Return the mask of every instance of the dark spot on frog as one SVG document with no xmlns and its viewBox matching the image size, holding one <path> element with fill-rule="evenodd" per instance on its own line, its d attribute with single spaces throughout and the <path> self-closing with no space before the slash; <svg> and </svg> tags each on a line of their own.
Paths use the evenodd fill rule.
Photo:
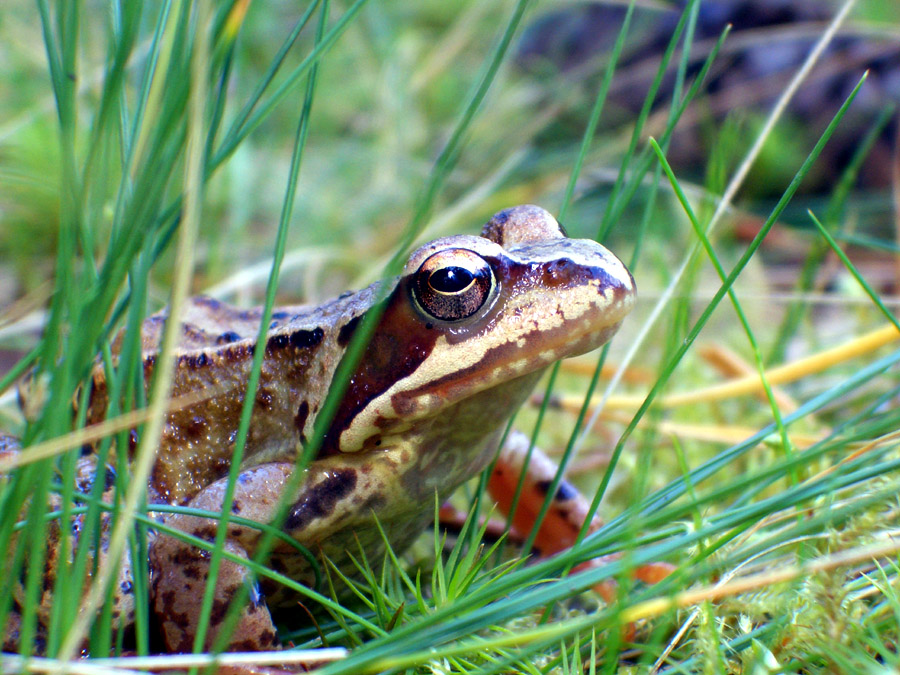
<svg viewBox="0 0 900 675">
<path fill-rule="evenodd" d="M 185 569 L 192 566 L 195 566 L 196 561 L 196 557 L 188 547 L 179 547 L 175 552 L 170 554 L 168 558 L 168 563 Z"/>
<path fill-rule="evenodd" d="M 294 426 L 301 435 L 301 441 L 303 434 L 303 430 L 310 411 L 309 405 L 308 401 L 303 401 L 299 406 L 296 414 L 294 418 Z"/>
<path fill-rule="evenodd" d="M 355 470 L 349 469 L 342 469 L 330 473 L 325 479 L 308 489 L 300 501 L 293 506 L 288 517 L 285 522 L 284 529 L 289 532 L 301 530 L 314 519 L 325 517 L 332 512 L 336 503 L 351 493 L 357 485 L 357 474 Z"/>
<path fill-rule="evenodd" d="M 349 343 L 363 315 L 359 315 L 351 319 L 340 328 L 337 340 L 339 346 L 346 347 Z"/>
<path fill-rule="evenodd" d="M 231 513 L 235 514 L 239 514 L 242 510 L 242 506 L 240 500 L 235 499 L 232 504 Z M 239 482 L 242 482 L 239 475 Z"/>
<path fill-rule="evenodd" d="M 208 355 L 205 351 L 199 351 L 201 352 L 183 354 L 178 359 L 178 366 L 182 368 L 195 369 L 202 368 L 210 364 L 210 359 Z"/>
<path fill-rule="evenodd" d="M 266 411 L 271 411 L 274 398 L 272 392 L 261 385 L 257 390 L 255 402 L 257 408 Z"/>
<path fill-rule="evenodd" d="M 229 600 L 225 599 L 218 599 L 214 600 L 210 614 L 210 623 L 212 626 L 216 626 L 221 623 L 222 620 L 229 605 Z M 227 598 L 232 598 L 232 588 L 227 593 Z"/>
<path fill-rule="evenodd" d="M 297 330 L 291 333 L 289 337 L 289 341 L 290 345 L 297 349 L 303 349 L 315 347 L 321 342 L 324 336 L 324 331 L 320 326 L 312 330 Z"/>
<path fill-rule="evenodd" d="M 273 646 L 277 645 L 277 636 L 275 632 L 268 630 L 259 635 L 260 639 L 264 644 L 268 644 L 269 646 Z"/>
<path fill-rule="evenodd" d="M 220 345 L 229 344 L 238 341 L 242 339 L 240 335 L 233 331 L 227 331 L 218 336 L 216 342 Z"/>
<path fill-rule="evenodd" d="M 207 431 L 207 425 L 205 417 L 192 416 L 190 419 L 181 423 L 181 430 L 186 438 L 192 440 L 198 439 L 205 435 Z"/>
<path fill-rule="evenodd" d="M 280 334 L 274 335 L 269 338 L 266 345 L 266 353 L 271 354 L 278 350 L 285 348 L 290 344 L 290 337 L 286 334 L 282 333 Z"/>
<path fill-rule="evenodd" d="M 201 306 L 205 306 L 211 309 L 216 310 L 222 307 L 222 303 L 214 297 L 206 295 L 200 295 L 193 298 L 193 302 L 197 305 Z"/>
<path fill-rule="evenodd" d="M 202 575 L 201 569 L 199 565 L 188 564 L 182 567 L 181 570 L 183 576 L 189 579 L 196 580 L 200 579 Z M 188 588 L 189 586 L 187 583 L 186 585 Z"/>
<path fill-rule="evenodd" d="M 255 351 L 255 345 L 248 341 L 243 339 L 230 345 L 218 352 L 219 362 L 224 365 L 229 363 L 236 362 L 242 359 L 252 357 Z"/>
<path fill-rule="evenodd" d="M 194 536 L 209 542 L 213 542 L 215 540 L 216 530 L 214 525 L 203 525 L 194 529 L 193 532 Z"/>
<path fill-rule="evenodd" d="M 560 501 L 567 501 L 577 497 L 577 490 L 567 480 L 561 480 L 553 500 Z M 552 480 L 544 480 L 536 482 L 535 486 L 542 494 L 546 495 L 551 485 Z"/>
<path fill-rule="evenodd" d="M 167 611 L 174 607 L 175 599 L 175 591 L 166 591 L 160 596 L 161 603 L 157 603 L 162 605 Z"/>
<path fill-rule="evenodd" d="M 285 320 L 288 316 L 288 312 L 281 310 L 275 310 L 271 315 L 273 319 L 278 320 Z"/>
</svg>

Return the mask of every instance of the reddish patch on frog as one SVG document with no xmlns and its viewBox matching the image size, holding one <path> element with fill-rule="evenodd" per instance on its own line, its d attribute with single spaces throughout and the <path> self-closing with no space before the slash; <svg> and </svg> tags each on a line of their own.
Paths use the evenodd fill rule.
<svg viewBox="0 0 900 675">
<path fill-rule="evenodd" d="M 413 373 L 429 355 L 440 332 L 426 329 L 424 321 L 411 306 L 408 278 L 404 278 L 398 284 L 389 298 L 372 338 L 365 350 L 323 441 L 322 456 L 340 452 L 340 436 L 361 410 L 395 383 Z M 353 329 L 348 327 L 362 317 L 358 317 L 342 327 L 339 336 L 349 341 Z"/>
</svg>

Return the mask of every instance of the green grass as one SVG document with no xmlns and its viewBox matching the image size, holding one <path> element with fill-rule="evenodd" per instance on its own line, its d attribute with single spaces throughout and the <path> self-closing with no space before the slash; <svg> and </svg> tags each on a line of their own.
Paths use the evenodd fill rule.
<svg viewBox="0 0 900 675">
<path fill-rule="evenodd" d="M 16 598 L 23 608 L 21 653 L 68 658 L 80 649 L 83 629 L 95 656 L 117 649 L 106 589 L 86 599 L 77 580 L 106 578 L 84 545 L 45 590 L 41 574 L 52 521 L 83 514 L 82 542 L 93 541 L 113 506 L 112 552 L 127 546 L 136 562 L 136 651 L 148 652 L 151 619 L 146 610 L 146 529 L 160 526 L 146 515 L 141 486 L 163 417 L 168 388 L 163 367 L 146 393 L 139 368 L 139 325 L 148 312 L 235 275 L 241 303 L 314 302 L 397 270 L 416 241 L 475 228 L 498 208 L 531 201 L 558 213 L 571 234 L 606 240 L 633 269 L 643 300 L 610 348 L 551 373 L 542 401 L 521 411 L 517 423 L 569 467 L 601 454 L 600 466 L 576 476 L 607 524 L 558 557 L 521 565 L 516 542 L 487 540 L 474 517 L 492 512 L 477 479 L 455 498 L 474 515 L 452 544 L 440 530 L 425 535 L 411 553 L 379 561 L 360 559 L 357 576 L 325 567 L 322 595 L 296 588 L 328 613 L 290 618 L 283 632 L 297 647 L 348 646 L 350 654 L 323 669 L 330 673 L 399 669 L 504 672 L 643 672 L 662 657 L 668 672 L 857 672 L 897 666 L 897 555 L 890 537 L 897 521 L 897 349 L 891 342 L 787 384 L 769 381 L 771 367 L 858 337 L 894 319 L 860 263 L 835 257 L 851 271 L 828 319 L 809 294 L 835 243 L 855 239 L 853 179 L 884 119 L 875 119 L 825 206 L 795 195 L 833 131 L 808 141 L 799 160 L 786 147 L 779 167 L 791 177 L 774 207 L 741 201 L 744 177 L 763 147 L 731 120 L 721 124 L 702 185 L 685 182 L 664 160 L 672 131 L 687 105 L 702 99 L 705 71 L 687 76 L 697 4 L 687 9 L 631 126 L 609 130 L 604 125 L 610 88 L 631 35 L 627 22 L 614 47 L 574 81 L 525 75 L 511 64 L 516 37 L 536 13 L 529 3 L 310 3 L 67 3 L 10 3 L 0 27 L 3 55 L 20 77 L 0 84 L 0 271 L 11 275 L 12 295 L 47 305 L 40 338 L 16 319 L 0 338 L 0 346 L 26 356 L 1 380 L 4 388 L 33 364 L 30 386 L 43 403 L 23 418 L 7 394 L 2 419 L 29 446 L 66 438 L 85 418 L 71 419 L 72 399 L 87 400 L 82 383 L 99 355 L 108 370 L 112 416 L 149 405 L 131 468 L 125 465 L 126 430 L 97 442 L 97 452 L 119 466 L 113 505 L 103 503 L 101 480 L 86 499 L 73 495 L 80 441 L 12 471 L 0 484 L 0 550 L 9 551 L 0 572 L 0 626 Z M 812 212 L 805 266 L 796 263 L 798 297 L 782 305 L 765 284 L 764 239 L 792 199 Z M 723 380 L 698 345 L 733 349 L 765 381 L 759 397 L 718 395 L 678 406 L 669 397 Z M 665 67 L 676 74 L 667 117 L 648 141 L 651 107 Z M 760 215 L 758 233 L 749 246 L 730 239 L 734 201 Z M 631 568 L 654 560 L 672 562 L 677 572 L 651 587 L 629 581 Z M 620 602 L 603 607 L 590 587 L 617 578 Z M 623 554 L 603 567 L 565 576 L 577 563 L 614 552 Z M 758 125 L 759 139 L 785 127 L 774 113 Z M 338 384 L 316 423 L 321 433 L 342 391 Z M 122 330 L 121 353 L 114 369 L 109 341 Z M 45 628 L 34 608 L 45 594 L 50 607 Z M 375 324 L 371 318 L 355 335 L 356 351 Z M 221 535 L 212 548 L 213 567 L 225 556 Z M 261 553 L 253 571 L 276 579 Z M 237 454 L 247 435 L 249 409 L 238 433 Z M 250 266 L 268 258 L 267 280 Z M 59 534 L 64 551 L 72 544 L 65 526 Z M 609 381 L 599 374 L 605 364 L 618 373 Z M 705 67 L 716 67 L 717 48 L 711 49 Z M 748 429 L 736 443 L 726 431 Z"/>
</svg>

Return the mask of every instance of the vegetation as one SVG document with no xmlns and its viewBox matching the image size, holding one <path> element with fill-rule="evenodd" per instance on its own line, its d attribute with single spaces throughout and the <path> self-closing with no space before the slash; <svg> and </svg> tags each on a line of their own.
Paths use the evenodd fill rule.
<svg viewBox="0 0 900 675">
<path fill-rule="evenodd" d="M 0 82 L 0 325 L 0 426 L 30 447 L 19 466 L 0 455 L 0 570 L 0 626 L 21 605 L 21 654 L 69 659 L 87 645 L 93 657 L 123 650 L 125 637 L 115 631 L 107 571 L 80 545 L 47 589 L 41 576 L 52 521 L 83 516 L 82 543 L 109 524 L 111 560 L 132 553 L 138 602 L 133 649 L 150 653 L 152 631 L 146 608 L 146 531 L 158 524 L 148 515 L 142 490 L 169 396 L 165 366 L 146 395 L 139 365 L 139 322 L 151 311 L 202 290 L 240 303 L 315 302 L 393 272 L 415 241 L 475 229 L 500 207 L 536 202 L 555 212 L 573 236 L 598 237 L 630 264 L 643 299 L 611 347 L 559 367 L 517 420 L 578 479 L 607 524 L 555 559 L 523 562 L 520 540 L 483 538 L 480 516 L 492 515 L 479 480 L 456 498 L 472 516 L 459 533 L 428 532 L 410 554 L 360 562 L 362 582 L 328 568 L 324 594 L 328 613 L 288 615 L 282 635 L 298 647 L 349 646 L 348 655 L 322 668 L 328 673 L 394 670 L 518 672 L 861 672 L 898 668 L 898 558 L 898 324 L 890 308 L 897 283 L 890 186 L 859 183 L 894 111 L 882 102 L 863 121 L 851 118 L 870 83 L 848 66 L 846 97 L 820 100 L 830 123 L 814 130 L 777 106 L 805 76 L 799 62 L 760 113 L 744 107 L 717 117 L 708 85 L 730 53 L 727 30 L 707 41 L 696 38 L 701 4 L 689 1 L 654 54 L 652 75 L 638 79 L 641 100 L 629 109 L 621 89 L 645 14 L 622 7 L 606 48 L 573 68 L 550 61 L 528 66 L 522 41 L 547 9 L 525 2 L 269 2 L 6 2 L 0 25 L 0 55 L 10 76 Z M 900 40 L 888 1 L 835 6 L 802 53 L 830 44 L 841 21 L 864 39 Z M 121 457 L 136 423 L 138 439 L 131 468 L 121 463 L 109 504 L 98 480 L 89 495 L 74 494 L 80 448 L 93 441 L 101 457 Z M 92 439 L 75 432 L 84 425 L 87 377 L 99 354 L 110 375 L 110 421 L 133 409 L 142 412 Z M 652 587 L 631 581 L 633 567 L 659 561 L 671 563 L 676 571 Z M 616 579 L 619 601 L 607 607 L 590 589 Z M 701 159 L 671 166 L 685 142 L 702 147 Z M 852 120 L 850 152 L 833 155 L 833 143 Z M 567 576 L 579 562 L 620 553 L 605 565 Z M 15 385 L 29 369 L 26 411 L 16 407 Z M 120 367 L 113 369 L 109 343 L 122 330 Z M 33 608 L 52 597 L 46 633 Z M 257 574 L 278 577 L 258 560 Z M 7 658 L 4 673 L 23 666 Z M 821 177 L 823 161 L 837 178 Z"/>
</svg>

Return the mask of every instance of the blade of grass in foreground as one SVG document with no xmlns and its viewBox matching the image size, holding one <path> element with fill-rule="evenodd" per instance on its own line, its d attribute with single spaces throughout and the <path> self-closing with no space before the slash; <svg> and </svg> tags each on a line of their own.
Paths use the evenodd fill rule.
<svg viewBox="0 0 900 675">
<path fill-rule="evenodd" d="M 617 443 L 613 451 L 608 468 L 596 493 L 589 512 L 590 517 L 595 513 L 612 477 L 612 473 L 623 450 L 624 445 L 674 372 L 676 367 L 702 330 L 714 311 L 750 260 L 795 193 L 803 179 L 809 171 L 852 103 L 865 80 L 864 77 L 855 87 L 827 127 L 810 153 L 797 172 L 791 183 L 759 231 L 686 336 L 682 344 L 662 370 L 657 380 Z M 587 520 L 581 536 L 586 534 Z M 706 234 L 709 235 L 710 227 L 706 227 Z"/>
<path fill-rule="evenodd" d="M 762 354 L 749 321 L 732 287 L 728 287 L 727 294 L 747 338 L 768 403 L 781 438 L 783 450 L 789 457 L 792 452 L 792 444 L 785 429 L 779 407 L 766 374 Z M 690 221 L 698 240 L 701 244 L 722 283 L 726 282 L 726 274 L 710 242 L 693 211 L 670 166 L 662 150 L 655 139 L 651 138 L 650 143 L 669 180 L 674 192 Z M 791 479 L 796 484 L 800 478 L 792 472 Z"/>
<path fill-rule="evenodd" d="M 169 320 L 166 324 L 161 342 L 150 395 L 150 417 L 131 464 L 132 479 L 121 510 L 109 537 L 106 554 L 82 604 L 78 616 L 63 641 L 59 651 L 60 660 L 66 662 L 74 658 L 104 597 L 109 597 L 112 582 L 121 564 L 127 538 L 145 492 L 166 416 L 166 404 L 171 395 L 175 365 L 174 353 L 181 334 L 181 327 L 177 320 Z M 195 19 L 198 27 L 194 40 L 190 63 L 192 88 L 188 101 L 187 142 L 184 183 L 185 208 L 179 235 L 170 302 L 170 316 L 177 318 L 189 292 L 196 238 L 202 209 L 203 187 L 203 156 L 209 63 L 208 27 L 212 13 L 211 3 L 207 0 L 199 0 Z"/>
<path fill-rule="evenodd" d="M 629 527 L 628 519 L 658 509 L 683 494 L 686 489 L 684 481 L 680 481 L 644 501 L 585 541 L 581 550 L 567 552 L 554 559 L 512 573 L 470 593 L 463 601 L 448 608 L 442 608 L 412 625 L 400 628 L 387 638 L 366 645 L 340 664 L 330 664 L 325 670 L 328 674 L 375 667 L 386 654 L 399 654 L 422 640 L 425 626 L 430 644 L 437 644 L 508 620 L 512 617 L 560 599 L 642 562 L 656 560 L 679 551 L 720 531 L 723 525 L 718 523 L 674 540 L 665 541 L 631 553 L 627 562 L 619 560 L 600 570 L 591 571 L 528 591 L 516 592 L 529 582 L 560 568 L 601 552 L 601 548 L 624 527 Z M 696 336 L 715 307 L 722 299 L 794 193 L 856 94 L 857 86 L 811 152 L 760 233 L 736 265 L 692 330 L 689 338 Z M 784 419 L 784 424 L 790 424 L 849 391 L 899 360 L 900 352 L 865 369 L 843 384 L 812 400 Z M 696 485 L 724 465 L 756 445 L 775 429 L 773 424 L 750 439 L 691 473 L 690 485 Z M 744 522 L 759 518 L 770 506 L 764 503 L 740 514 Z M 794 491 L 780 502 L 782 507 L 807 500 L 810 494 Z M 677 354 L 666 372 L 670 375 L 681 354 Z M 646 410 L 657 388 L 646 399 L 642 411 Z M 491 601 L 506 594 L 513 594 L 508 599 Z M 623 438 L 635 427 L 633 423 Z M 690 338 L 681 352 L 691 344 Z M 621 452 L 621 440 L 616 450 Z"/>
<path fill-rule="evenodd" d="M 609 215 L 609 205 L 618 199 L 622 209 L 635 193 L 629 189 L 623 196 L 620 192 L 627 167 L 631 162 L 638 136 L 655 97 L 656 89 L 660 84 L 679 39 L 687 24 L 689 34 L 693 34 L 693 24 L 696 20 L 696 2 L 691 2 L 684 9 L 677 28 L 670 41 L 666 52 L 658 69 L 655 84 L 645 98 L 643 109 L 645 114 L 640 116 L 632 137 L 631 145 L 622 160 L 619 175 L 611 193 L 605 218 Z M 548 497 L 543 503 L 522 549 L 531 550 L 540 528 L 552 505 L 551 495 L 555 495 L 562 481 L 565 472 L 576 450 L 576 442 L 589 408 L 592 395 L 598 383 L 602 367 L 609 349 L 607 344 L 603 349 L 590 382 L 585 392 L 584 402 L 575 421 L 565 449 L 559 460 L 557 471 L 547 490 Z M 699 90 L 708 69 L 716 57 L 725 35 L 723 34 L 708 56 L 690 91 L 678 107 L 673 110 L 664 133 L 671 134 L 681 113 Z M 636 187 L 650 166 L 646 162 L 631 178 L 630 186 Z M 685 57 L 679 65 L 680 81 L 687 66 L 687 61 Z M 598 240 L 609 230 L 601 223 Z M 588 527 L 593 517 L 593 510 L 585 520 L 584 527 Z M 549 387 L 545 402 L 549 398 Z"/>
<path fill-rule="evenodd" d="M 228 474 L 214 547 L 211 552 L 207 582 L 193 648 L 195 653 L 202 651 L 209 625 L 220 563 L 222 559 L 237 479 L 242 469 L 242 460 L 259 383 L 265 349 L 255 349 L 238 427 L 233 457 Z M 284 256 L 289 225 L 292 217 L 301 164 L 309 133 L 309 122 L 316 90 L 319 62 L 315 62 L 309 71 L 307 85 L 295 138 L 288 178 L 276 239 L 273 257 L 256 344 L 264 345 L 272 314 L 281 266 Z M 213 653 L 218 653 L 226 648 L 239 619 L 249 588 L 245 585 L 240 592 L 236 593 L 219 628 Z M 316 48 L 323 40 L 329 12 L 329 0 L 322 0 L 316 36 Z M 264 534 L 262 545 L 267 553 L 270 546 Z M 302 474 L 305 464 L 295 469 L 295 474 Z M 287 489 L 284 496 L 293 495 L 294 491 Z M 263 556 L 254 556 L 255 561 L 263 560 Z"/>
<path fill-rule="evenodd" d="M 471 124 L 497 72 L 523 14 L 528 0 L 520 0 L 499 43 L 495 49 L 475 90 L 449 140 L 435 163 L 435 167 L 419 200 L 416 211 L 408 225 L 399 252 L 390 263 L 386 273 L 392 275 L 398 271 L 408 248 L 430 212 L 437 193 L 458 158 L 465 132 Z M 284 490 L 273 523 L 279 523 L 286 517 L 289 506 L 289 496 L 293 494 L 302 479 L 302 469 L 317 452 L 329 424 L 365 345 L 368 341 L 380 315 L 380 300 L 368 313 L 357 328 L 334 377 L 327 396 L 316 418 L 310 442 L 304 448 L 303 456 L 299 458 L 298 466 Z M 271 537 L 264 534 L 259 541 L 254 557 L 255 562 L 264 559 L 271 547 Z M 220 635 L 227 635 L 236 624 L 238 610 L 232 609 L 231 620 L 227 621 Z M 242 599 L 239 593 L 231 608 L 239 607 Z M 384 285 L 380 294 L 383 300 L 389 287 Z M 217 646 L 223 646 L 226 638 L 222 638 Z M 196 642 L 195 649 L 202 643 Z"/>
<path fill-rule="evenodd" d="M 826 47 L 833 39 L 838 29 L 846 18 L 856 0 L 847 0 L 823 33 L 790 83 L 776 103 L 763 128 L 728 185 L 706 227 L 706 235 L 711 238 L 715 229 L 743 182 L 747 174 L 761 152 L 764 142 L 769 136 L 795 93 Z M 699 244 L 695 243 L 686 255 L 636 337 L 621 363 L 619 370 L 609 383 L 605 391 L 600 405 L 598 405 L 576 444 L 577 449 L 583 444 L 590 429 L 594 426 L 606 400 L 618 384 L 624 371 L 632 362 L 665 308 L 669 303 L 698 250 Z M 662 136 L 660 144 L 665 147 L 667 138 Z"/>
</svg>

